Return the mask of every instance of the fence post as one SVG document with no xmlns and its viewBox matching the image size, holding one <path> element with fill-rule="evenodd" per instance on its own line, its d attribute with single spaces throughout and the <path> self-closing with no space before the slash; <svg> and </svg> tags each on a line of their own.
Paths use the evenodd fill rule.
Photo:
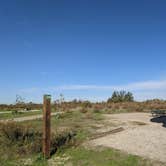
<svg viewBox="0 0 166 166">
<path fill-rule="evenodd" d="M 49 158 L 50 156 L 50 149 L 51 139 L 50 141 L 51 133 L 51 95 L 44 95 L 43 100 L 43 143 L 42 148 L 43 154 L 45 158 Z"/>
</svg>

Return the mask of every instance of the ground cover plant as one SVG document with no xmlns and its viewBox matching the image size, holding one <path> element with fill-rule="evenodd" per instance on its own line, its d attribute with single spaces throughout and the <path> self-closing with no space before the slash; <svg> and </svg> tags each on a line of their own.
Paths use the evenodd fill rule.
<svg viewBox="0 0 166 166">
<path fill-rule="evenodd" d="M 97 135 L 97 130 L 104 126 L 105 122 L 106 123 L 101 112 L 89 110 L 85 113 L 78 111 L 68 111 L 62 114 L 58 114 L 52 117 L 51 121 L 52 137 L 51 151 L 52 153 L 51 159 L 47 160 L 44 159 L 41 153 L 42 123 L 41 119 L 16 123 L 12 122 L 5 124 L 4 123 L 0 125 L 0 165 L 4 166 L 13 165 L 41 165 L 45 166 L 50 165 L 66 165 L 68 164 L 76 166 L 89 166 L 93 165 L 96 166 L 100 165 L 107 166 L 122 165 L 126 166 L 141 165 L 155 165 L 149 161 L 133 155 L 129 155 L 113 149 L 101 148 L 91 149 L 84 147 L 84 143 L 89 140 L 93 137 Z"/>
</svg>

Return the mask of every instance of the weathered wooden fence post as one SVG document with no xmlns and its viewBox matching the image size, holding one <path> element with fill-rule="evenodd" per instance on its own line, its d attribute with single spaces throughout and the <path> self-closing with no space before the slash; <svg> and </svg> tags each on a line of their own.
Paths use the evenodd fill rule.
<svg viewBox="0 0 166 166">
<path fill-rule="evenodd" d="M 45 158 L 49 158 L 50 156 L 50 149 L 51 139 L 50 141 L 51 135 L 51 95 L 44 95 L 43 102 L 43 143 L 42 148 L 43 154 Z"/>
</svg>

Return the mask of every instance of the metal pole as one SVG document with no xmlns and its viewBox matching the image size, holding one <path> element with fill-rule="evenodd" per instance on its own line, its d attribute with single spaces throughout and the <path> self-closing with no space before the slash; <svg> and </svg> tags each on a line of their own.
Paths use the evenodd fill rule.
<svg viewBox="0 0 166 166">
<path fill-rule="evenodd" d="M 51 125 L 51 95 L 44 95 L 43 100 L 43 143 L 42 147 L 43 151 L 43 154 L 45 158 L 49 158 L 50 156 L 50 149 L 51 139 L 50 141 L 51 135 L 51 127 L 50 129 Z"/>
</svg>

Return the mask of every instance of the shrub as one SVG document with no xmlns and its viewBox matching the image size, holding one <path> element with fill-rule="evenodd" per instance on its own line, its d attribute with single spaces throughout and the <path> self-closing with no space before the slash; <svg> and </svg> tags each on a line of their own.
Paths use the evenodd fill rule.
<svg viewBox="0 0 166 166">
<path fill-rule="evenodd" d="M 4 146 L 17 146 L 16 151 L 21 154 L 35 152 L 39 152 L 41 151 L 41 147 L 40 143 L 42 139 L 42 133 L 38 131 L 36 131 L 32 128 L 27 126 L 21 125 L 17 123 L 13 122 L 10 122 L 6 123 L 1 123 L 0 130 L 0 135 L 1 139 L 0 142 L 3 143 Z"/>
<path fill-rule="evenodd" d="M 88 109 L 87 111 L 87 108 L 81 108 L 80 111 L 82 113 L 87 113 Z"/>
<path fill-rule="evenodd" d="M 18 110 L 12 110 L 12 113 L 13 115 L 18 114 Z"/>
<path fill-rule="evenodd" d="M 42 133 L 41 131 L 37 131 L 31 127 L 29 126 L 22 125 L 15 122 L 9 122 L 7 123 L 1 123 L 0 126 L 0 144 L 7 147 L 8 146 L 15 147 L 16 154 L 17 153 L 21 155 L 26 154 L 38 153 L 42 152 Z M 61 131 L 61 133 L 52 133 L 51 136 L 51 154 L 55 153 L 57 149 L 64 145 L 67 145 L 70 141 L 76 134 L 76 132 L 70 131 Z"/>
<path fill-rule="evenodd" d="M 104 108 L 104 106 L 100 104 L 95 104 L 93 107 L 93 112 L 96 113 L 100 113 Z"/>
</svg>

